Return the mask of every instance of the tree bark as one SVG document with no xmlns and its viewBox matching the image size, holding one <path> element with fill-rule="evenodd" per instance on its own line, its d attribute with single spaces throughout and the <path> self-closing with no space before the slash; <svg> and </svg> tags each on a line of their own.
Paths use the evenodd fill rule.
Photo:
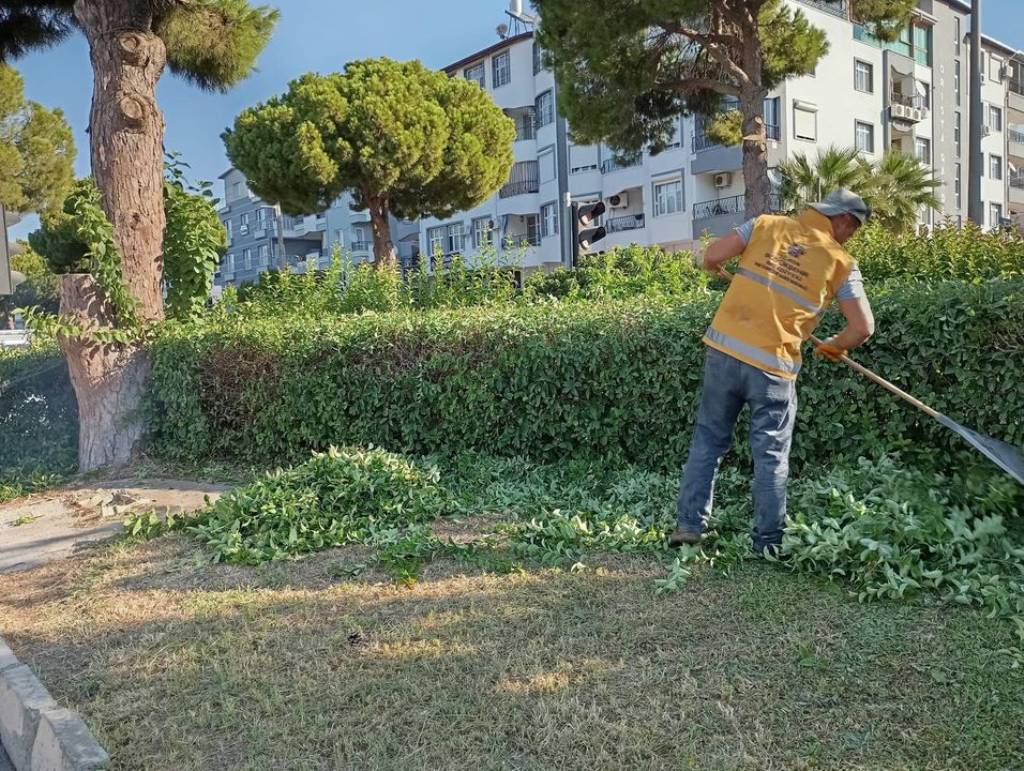
<svg viewBox="0 0 1024 771">
<path fill-rule="evenodd" d="M 100 344 L 88 338 L 70 338 L 61 336 L 59 341 L 68 363 L 71 381 L 76 394 L 79 411 L 79 465 L 81 472 L 109 466 L 125 465 L 135 458 L 140 448 L 145 426 L 139 411 L 150 373 L 149 360 L 140 344 Z M 93 277 L 88 274 L 66 274 L 59 277 L 60 313 L 70 317 L 86 330 L 112 326 L 115 319 L 114 310 Z"/>
<path fill-rule="evenodd" d="M 123 281 L 136 300 L 139 319 L 143 322 L 163 319 L 163 242 L 165 223 L 163 200 L 163 150 L 164 120 L 156 100 L 156 84 L 167 62 L 164 42 L 152 32 L 152 3 L 138 0 L 75 0 L 74 17 L 88 40 L 95 82 L 90 117 L 91 168 L 121 256 Z M 129 463 L 141 437 L 141 426 L 133 415 L 141 403 L 149 370 L 144 351 L 137 346 L 108 346 L 86 340 L 65 340 L 62 344 L 79 404 L 80 424 L 80 469 L 86 471 L 107 465 Z M 98 287 L 80 276 L 61 284 L 61 311 L 93 326 L 115 323 L 114 316 L 97 295 Z"/>
<path fill-rule="evenodd" d="M 368 207 L 371 219 L 371 226 L 374 244 L 374 265 L 376 269 L 387 268 L 394 268 L 397 263 L 397 250 L 391 239 L 390 228 L 390 213 L 387 201 L 379 198 L 368 198 Z"/>
<path fill-rule="evenodd" d="M 758 16 L 764 2 L 751 3 L 746 13 L 737 13 L 735 20 L 746 43 L 741 50 L 741 68 L 745 74 L 740 84 L 739 102 L 742 119 L 742 160 L 745 190 L 745 217 L 752 218 L 767 212 L 770 207 L 771 185 L 768 175 L 767 154 L 767 140 L 764 121 L 764 101 L 767 96 L 767 90 L 763 84 L 763 54 Z"/>
</svg>

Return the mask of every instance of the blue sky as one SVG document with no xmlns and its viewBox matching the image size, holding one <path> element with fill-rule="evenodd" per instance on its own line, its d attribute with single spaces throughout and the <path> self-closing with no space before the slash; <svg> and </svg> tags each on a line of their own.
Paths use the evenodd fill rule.
<svg viewBox="0 0 1024 771">
<path fill-rule="evenodd" d="M 263 0 L 281 9 L 281 20 L 271 43 L 258 61 L 258 72 L 228 94 L 206 94 L 168 73 L 159 81 L 158 98 L 167 118 L 166 148 L 181 152 L 197 178 L 214 180 L 227 166 L 219 134 L 243 108 L 284 90 L 288 81 L 307 71 L 339 71 L 348 60 L 384 55 L 398 59 L 418 59 L 436 69 L 496 40 L 495 28 L 504 18 L 504 0 L 442 0 L 432 3 L 421 0 L 276 0 Z M 50 107 L 61 107 L 74 128 L 78 151 L 77 172 L 83 176 L 89 171 L 87 128 L 92 85 L 87 45 L 79 34 L 59 46 L 14 63 L 25 77 L 27 96 Z M 986 32 L 1008 44 L 1024 49 L 1024 28 L 1020 0 L 983 0 L 983 27 Z M 35 225 L 32 217 L 14 228 L 13 236 L 24 237 Z"/>
</svg>

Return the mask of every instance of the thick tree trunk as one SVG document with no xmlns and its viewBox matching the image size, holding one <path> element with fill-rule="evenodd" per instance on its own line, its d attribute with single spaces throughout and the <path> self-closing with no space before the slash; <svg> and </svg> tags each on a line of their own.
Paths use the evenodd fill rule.
<svg viewBox="0 0 1024 771">
<path fill-rule="evenodd" d="M 121 255 L 123 281 L 136 299 L 139 318 L 145 322 L 163 318 L 162 273 L 162 247 L 165 225 L 163 202 L 163 117 L 157 105 L 155 87 L 167 61 L 164 44 L 152 31 L 151 3 L 138 0 L 75 0 L 74 15 L 88 41 L 94 76 L 94 89 L 90 119 L 91 168 Z M 84 472 L 101 466 L 128 463 L 141 436 L 141 428 L 132 416 L 140 404 L 149 370 L 143 350 L 133 346 L 100 346 L 93 343 L 69 340 L 62 343 L 79 404 L 80 424 L 80 467 Z M 115 319 L 96 297 L 96 288 L 79 277 L 62 288 L 62 312 L 97 323 L 113 323 Z"/>
<path fill-rule="evenodd" d="M 767 91 L 757 86 L 741 90 L 740 101 L 740 108 L 742 119 L 742 164 L 745 188 L 745 217 L 752 218 L 769 211 L 772 188 L 768 175 L 767 146 L 764 119 L 764 101 L 767 95 Z"/>
<path fill-rule="evenodd" d="M 370 198 L 368 207 L 371 219 L 371 226 L 374 244 L 374 264 L 376 268 L 394 268 L 397 262 L 397 250 L 391 239 L 390 228 L 389 207 L 386 201 L 378 198 Z"/>
<path fill-rule="evenodd" d="M 112 465 L 124 465 L 136 457 L 144 432 L 144 422 L 138 413 L 148 380 L 150 369 L 148 358 L 140 345 L 100 344 L 87 339 L 60 337 L 60 344 L 68 362 L 71 381 L 78 401 L 80 430 L 79 437 L 79 465 L 82 472 Z M 69 316 L 86 330 L 110 326 L 114 320 L 113 310 L 94 278 L 88 274 L 67 274 L 60 277 L 60 313 Z"/>
</svg>

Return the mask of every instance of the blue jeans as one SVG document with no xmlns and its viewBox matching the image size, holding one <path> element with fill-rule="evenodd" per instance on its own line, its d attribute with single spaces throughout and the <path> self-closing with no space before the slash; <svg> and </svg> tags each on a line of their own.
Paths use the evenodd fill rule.
<svg viewBox="0 0 1024 771">
<path fill-rule="evenodd" d="M 754 463 L 754 525 L 752 535 L 755 550 L 762 551 L 781 542 L 786 513 L 786 491 L 789 467 L 789 455 L 797 406 L 796 383 L 758 369 L 712 348 L 708 348 L 705 362 L 702 398 L 677 501 L 678 524 L 680 528 L 701 533 L 712 510 L 715 476 L 723 456 L 730 447 L 735 423 L 743 405 L 749 405 L 751 412 L 750 440 Z"/>
</svg>

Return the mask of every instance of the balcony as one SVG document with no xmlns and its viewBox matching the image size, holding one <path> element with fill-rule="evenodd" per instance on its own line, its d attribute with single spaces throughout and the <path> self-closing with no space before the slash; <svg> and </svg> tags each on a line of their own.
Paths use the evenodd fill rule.
<svg viewBox="0 0 1024 771">
<path fill-rule="evenodd" d="M 499 190 L 499 197 L 504 199 L 515 196 L 534 193 L 538 193 L 540 186 L 539 177 L 535 177 L 507 183 Z"/>
<path fill-rule="evenodd" d="M 535 109 L 532 105 L 527 107 L 504 109 L 505 114 L 514 121 L 516 129 L 516 137 L 515 141 L 527 141 L 536 139 L 536 124 Z"/>
<path fill-rule="evenodd" d="M 608 233 L 613 233 L 641 229 L 645 228 L 645 214 L 635 214 L 610 218 L 606 220 L 605 226 Z"/>
<path fill-rule="evenodd" d="M 800 0 L 803 4 L 838 17 L 844 19 L 849 19 L 849 9 L 847 0 Z"/>
<path fill-rule="evenodd" d="M 730 230 L 743 223 L 745 216 L 745 195 L 738 195 L 729 197 L 701 202 L 693 205 L 693 211 L 694 233 L 710 232 L 713 236 L 720 236 L 725 234 Z M 769 199 L 769 210 L 776 211 L 781 209 L 781 201 L 777 195 L 772 194 Z"/>
<path fill-rule="evenodd" d="M 1012 206 L 1017 206 L 1024 205 L 1024 169 L 1010 174 L 1008 178 L 1009 192 L 1009 200 Z"/>
<path fill-rule="evenodd" d="M 614 157 L 605 159 L 601 162 L 601 173 L 606 174 L 619 170 L 635 167 L 640 165 L 642 161 L 642 154 L 639 153 L 619 158 Z"/>
<path fill-rule="evenodd" d="M 1008 139 L 1008 152 L 1010 156 L 1024 159 L 1024 126 L 1009 125 L 1007 129 Z"/>
</svg>

